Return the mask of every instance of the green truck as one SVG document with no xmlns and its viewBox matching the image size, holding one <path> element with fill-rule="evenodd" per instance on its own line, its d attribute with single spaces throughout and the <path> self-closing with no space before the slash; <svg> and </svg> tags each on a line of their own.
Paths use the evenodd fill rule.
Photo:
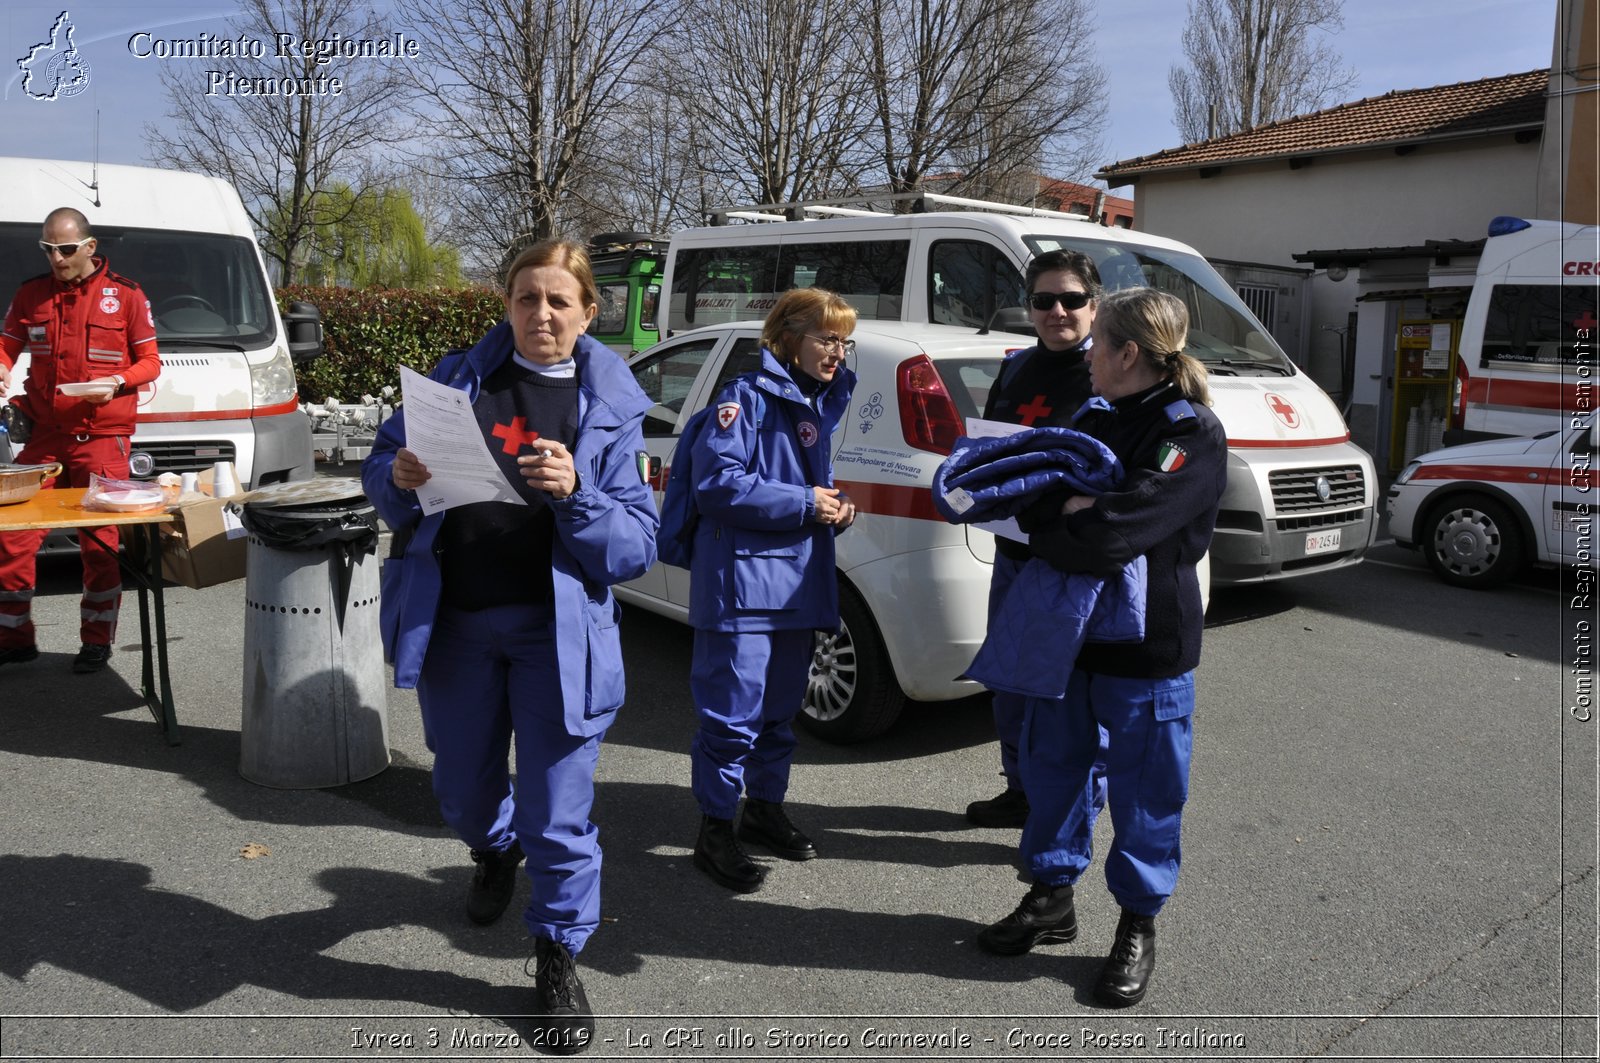
<svg viewBox="0 0 1600 1063">
<path fill-rule="evenodd" d="M 626 358 L 656 343 L 659 338 L 656 320 L 661 290 L 660 279 L 665 264 L 668 241 L 666 237 L 636 232 L 597 233 L 590 241 L 588 249 L 599 296 L 599 311 L 588 332 Z"/>
</svg>

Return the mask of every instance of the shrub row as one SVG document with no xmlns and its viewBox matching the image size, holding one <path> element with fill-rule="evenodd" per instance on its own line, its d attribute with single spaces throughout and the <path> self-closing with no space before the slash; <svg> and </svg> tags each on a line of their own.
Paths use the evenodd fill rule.
<svg viewBox="0 0 1600 1063">
<path fill-rule="evenodd" d="M 504 306 L 497 291 L 484 288 L 449 290 L 361 290 L 293 285 L 276 290 L 281 312 L 291 300 L 317 304 L 323 316 L 325 355 L 296 369 L 301 402 L 321 403 L 332 395 L 345 403 L 358 403 L 363 394 L 377 395 L 385 385 L 399 387 L 399 367 L 403 365 L 426 374 L 449 349 L 473 345 L 503 316 Z"/>
</svg>

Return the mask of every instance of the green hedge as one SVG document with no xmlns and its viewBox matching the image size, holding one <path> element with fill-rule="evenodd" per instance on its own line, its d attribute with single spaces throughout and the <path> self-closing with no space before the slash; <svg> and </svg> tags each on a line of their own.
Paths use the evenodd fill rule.
<svg viewBox="0 0 1600 1063">
<path fill-rule="evenodd" d="M 401 364 L 426 374 L 449 349 L 472 345 L 503 317 L 504 307 L 498 291 L 482 288 L 451 290 L 358 290 L 293 285 L 277 289 L 280 312 L 292 301 L 307 301 L 319 307 L 323 321 L 326 349 L 323 356 L 296 369 L 300 401 L 319 403 L 334 395 L 343 403 L 358 403 L 363 394 L 377 395 L 385 384 L 398 388 Z"/>
</svg>

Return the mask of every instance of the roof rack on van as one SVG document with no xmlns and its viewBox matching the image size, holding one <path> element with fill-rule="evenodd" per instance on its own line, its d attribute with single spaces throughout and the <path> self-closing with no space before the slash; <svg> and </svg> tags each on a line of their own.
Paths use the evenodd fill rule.
<svg viewBox="0 0 1600 1063">
<path fill-rule="evenodd" d="M 881 216 L 888 212 L 872 208 L 887 203 L 912 201 L 914 214 L 941 207 L 954 207 L 972 210 L 1087 221 L 1088 215 L 1028 206 L 965 198 L 930 192 L 909 192 L 839 197 L 711 208 L 706 213 L 711 225 L 722 225 L 731 220 L 770 222 L 804 220 L 813 215 Z M 851 204 L 863 206 L 867 209 L 849 209 Z"/>
</svg>

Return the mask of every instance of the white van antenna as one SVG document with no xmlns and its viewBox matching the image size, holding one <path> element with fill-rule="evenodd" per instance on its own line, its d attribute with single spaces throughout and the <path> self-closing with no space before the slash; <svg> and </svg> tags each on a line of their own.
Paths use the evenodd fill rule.
<svg viewBox="0 0 1600 1063">
<path fill-rule="evenodd" d="M 94 205 L 97 209 L 101 204 L 99 194 L 98 172 L 99 152 L 100 110 L 96 108 L 95 113 L 94 136 L 94 144 L 91 182 L 89 187 L 94 193 Z"/>
</svg>

